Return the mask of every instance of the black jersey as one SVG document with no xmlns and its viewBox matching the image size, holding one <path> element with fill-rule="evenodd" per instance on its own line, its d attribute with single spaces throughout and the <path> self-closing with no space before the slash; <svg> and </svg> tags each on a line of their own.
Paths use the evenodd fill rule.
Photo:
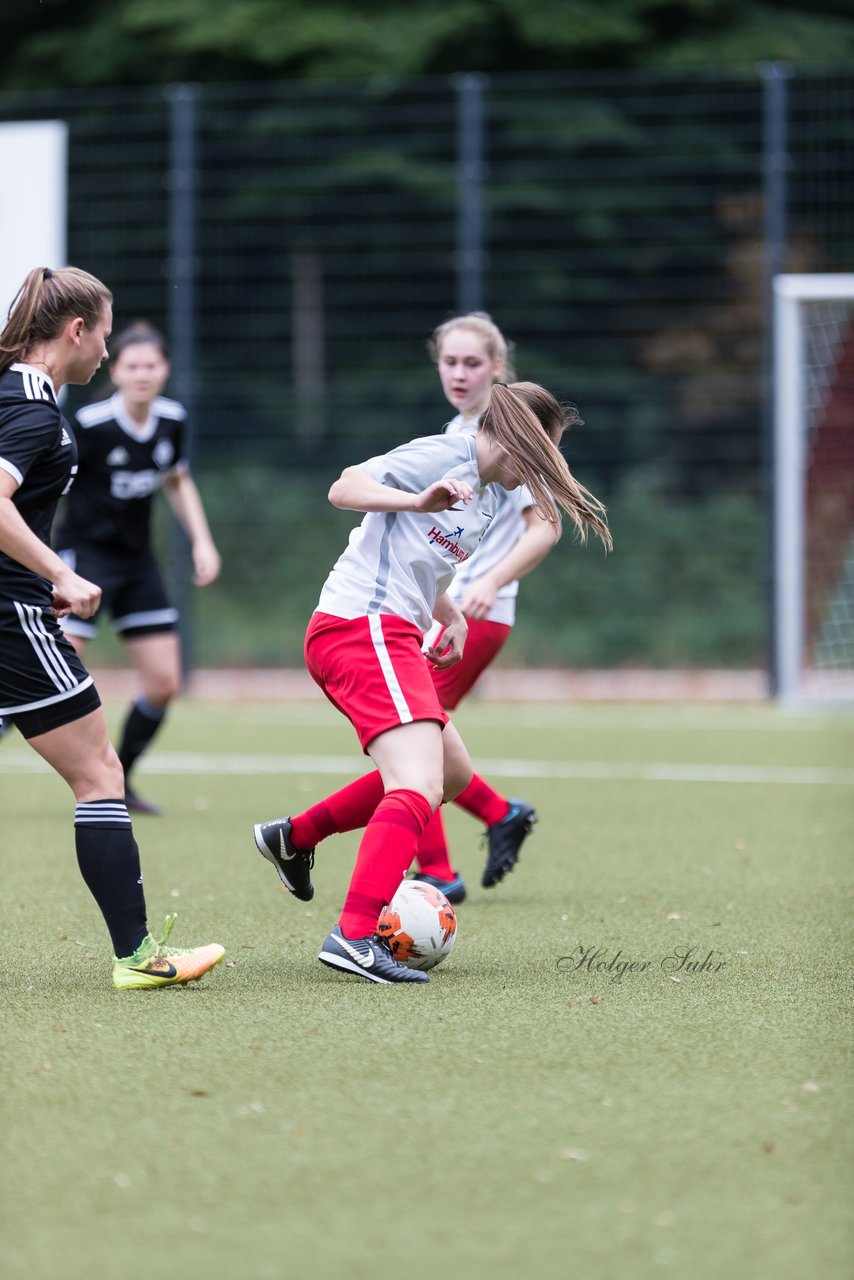
<svg viewBox="0 0 854 1280">
<path fill-rule="evenodd" d="M 42 372 L 26 364 L 14 363 L 0 377 L 0 468 L 13 476 L 19 485 L 12 500 L 29 529 L 45 543 L 50 544 L 51 527 L 59 498 L 68 491 L 77 470 L 78 458 L 74 434 L 59 410 L 51 380 Z M 0 551 L 0 597 L 36 604 L 50 604 L 53 599 L 51 583 Z"/>
<path fill-rule="evenodd" d="M 187 466 L 184 454 L 184 407 L 175 401 L 161 396 L 153 399 L 147 422 L 141 427 L 129 418 L 118 392 L 109 399 L 86 406 L 76 415 L 79 475 L 67 501 L 56 543 L 60 549 L 73 549 L 83 543 L 100 548 L 104 552 L 120 559 L 144 551 L 149 547 L 152 503 L 165 475 Z"/>
</svg>

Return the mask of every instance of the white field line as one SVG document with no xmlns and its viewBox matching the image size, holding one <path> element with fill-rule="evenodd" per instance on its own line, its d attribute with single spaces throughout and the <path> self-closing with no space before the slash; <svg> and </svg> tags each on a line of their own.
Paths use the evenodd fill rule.
<svg viewBox="0 0 854 1280">
<path fill-rule="evenodd" d="M 849 713 L 820 713 L 792 712 L 762 707 L 748 714 L 743 707 L 651 707 L 647 708 L 598 706 L 594 709 L 578 704 L 545 707 L 528 705 L 510 707 L 503 703 L 499 711 L 494 703 L 477 701 L 460 707 L 453 715 L 454 723 L 465 731 L 467 725 L 487 726 L 499 719 L 503 724 L 511 715 L 513 726 L 562 732 L 578 729 L 593 729 L 602 733 L 652 729 L 705 732 L 718 730 L 739 733 L 813 733 L 854 726 L 854 717 Z M 325 702 L 318 706 L 311 703 L 292 703 L 287 710 L 288 723 L 329 728 L 332 723 L 329 706 Z M 282 725 L 283 709 L 276 705 L 263 706 L 249 705 L 241 709 L 241 722 L 250 725 Z"/>
<path fill-rule="evenodd" d="M 577 780 L 631 780 L 652 782 L 854 786 L 854 769 L 801 766 L 768 766 L 659 762 L 637 763 L 633 762 L 555 761 L 482 758 L 474 761 L 478 771 L 489 777 Z M 141 771 L 151 775 L 180 774 L 259 775 L 326 774 L 352 776 L 367 772 L 368 765 L 363 757 L 336 755 L 229 755 L 155 752 L 139 763 Z M 0 753 L 0 774 L 45 772 L 49 767 L 32 751 L 5 748 Z"/>
</svg>

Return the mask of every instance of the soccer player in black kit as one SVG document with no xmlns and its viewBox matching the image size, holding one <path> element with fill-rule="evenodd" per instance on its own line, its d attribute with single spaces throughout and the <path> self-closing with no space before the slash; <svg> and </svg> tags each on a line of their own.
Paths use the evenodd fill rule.
<svg viewBox="0 0 854 1280">
<path fill-rule="evenodd" d="M 181 664 L 176 612 L 168 597 L 151 546 L 151 519 L 154 496 L 161 487 L 190 542 L 195 585 L 204 586 L 216 579 L 221 564 L 186 457 L 184 434 L 185 410 L 179 403 L 160 394 L 170 373 L 163 337 L 146 322 L 137 322 L 111 342 L 110 375 L 116 391 L 110 398 L 89 405 L 78 413 L 75 426 L 79 455 L 79 474 L 65 503 L 56 545 L 61 557 L 73 570 L 102 586 L 102 608 L 108 611 L 138 673 L 141 688 L 125 719 L 117 751 L 127 779 L 125 797 L 129 811 L 156 814 L 160 809 L 138 796 L 131 777 L 133 767 L 161 727 L 170 701 L 181 689 Z M 64 620 L 63 629 L 82 658 L 87 641 L 95 635 L 98 614 L 86 619 L 73 614 Z"/>
<path fill-rule="evenodd" d="M 58 408 L 57 395 L 65 383 L 87 384 L 107 356 L 106 345 L 112 322 L 112 295 L 100 281 L 75 267 L 32 269 L 16 296 L 0 338 L 0 716 L 11 716 L 20 733 L 69 785 L 76 799 L 75 840 L 79 868 L 105 919 L 114 946 L 113 981 L 118 990 L 162 987 L 199 978 L 221 960 L 225 951 L 218 943 L 181 951 L 165 945 L 176 917 L 168 915 L 159 940 L 148 931 L 139 854 L 125 800 L 123 770 L 108 737 L 105 717 L 93 681 L 57 621 L 73 612 L 81 618 L 91 617 L 100 606 L 101 588 L 75 572 L 50 547 L 51 526 L 59 497 L 69 490 L 78 468 L 75 435 Z"/>
</svg>

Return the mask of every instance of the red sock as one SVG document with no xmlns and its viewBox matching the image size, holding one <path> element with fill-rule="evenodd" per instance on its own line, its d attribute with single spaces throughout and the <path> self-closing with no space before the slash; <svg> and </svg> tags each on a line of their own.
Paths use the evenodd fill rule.
<svg viewBox="0 0 854 1280">
<path fill-rule="evenodd" d="M 450 865 L 449 852 L 441 809 L 437 809 L 432 815 L 418 842 L 415 855 L 420 871 L 441 880 L 446 881 L 454 879 L 455 873 Z"/>
<path fill-rule="evenodd" d="M 474 774 L 472 780 L 454 802 L 475 817 L 480 819 L 487 827 L 494 825 L 506 817 L 511 807 L 508 800 L 497 792 L 479 775 Z"/>
<path fill-rule="evenodd" d="M 397 789 L 386 794 L 368 823 L 360 845 L 355 866 L 339 923 L 345 938 L 360 938 L 373 933 L 381 910 L 391 899 L 410 866 L 418 840 L 429 820 L 432 810 L 426 798 L 419 793 L 408 789 Z"/>
<path fill-rule="evenodd" d="M 383 797 L 383 785 L 381 776 L 377 770 L 373 770 L 291 819 L 291 833 L 293 844 L 300 849 L 311 849 L 331 834 L 360 829 L 367 825 Z"/>
</svg>

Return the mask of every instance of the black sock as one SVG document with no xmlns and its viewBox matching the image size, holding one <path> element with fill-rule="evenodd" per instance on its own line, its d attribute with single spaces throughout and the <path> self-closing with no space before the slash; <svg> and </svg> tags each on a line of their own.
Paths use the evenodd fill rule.
<svg viewBox="0 0 854 1280">
<path fill-rule="evenodd" d="M 125 804 L 123 800 L 101 800 L 77 804 L 75 816 L 75 834 L 77 857 L 82 876 L 102 912 L 113 942 L 114 955 L 120 958 L 131 956 L 148 932 L 139 853 Z"/>
<path fill-rule="evenodd" d="M 166 707 L 157 707 L 143 699 L 139 699 L 131 706 L 124 723 L 118 755 L 127 779 L 136 761 L 160 729 L 166 713 Z"/>
</svg>

